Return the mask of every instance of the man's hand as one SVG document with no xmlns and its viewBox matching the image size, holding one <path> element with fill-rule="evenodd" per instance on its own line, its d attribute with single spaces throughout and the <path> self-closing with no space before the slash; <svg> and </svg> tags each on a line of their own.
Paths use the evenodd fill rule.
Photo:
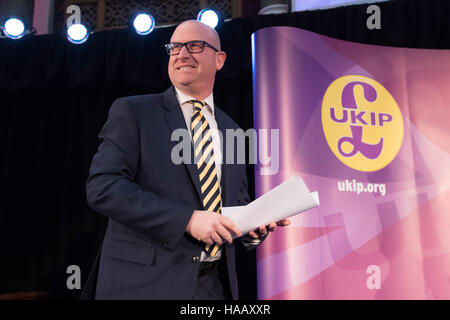
<svg viewBox="0 0 450 320">
<path fill-rule="evenodd" d="M 234 233 L 237 237 L 241 237 L 241 232 L 232 220 L 222 215 L 215 212 L 203 211 L 195 210 L 187 226 L 186 231 L 196 239 L 207 244 L 211 244 L 216 243 L 220 245 L 223 243 L 223 239 L 229 243 L 232 243 Z"/>
<path fill-rule="evenodd" d="M 257 239 L 261 236 L 266 236 L 268 232 L 274 232 L 277 226 L 283 226 L 281 227 L 287 226 L 291 224 L 291 221 L 287 219 L 284 219 L 277 222 L 271 223 L 267 226 L 261 226 L 254 230 L 249 232 L 249 234 L 252 238 Z"/>
</svg>

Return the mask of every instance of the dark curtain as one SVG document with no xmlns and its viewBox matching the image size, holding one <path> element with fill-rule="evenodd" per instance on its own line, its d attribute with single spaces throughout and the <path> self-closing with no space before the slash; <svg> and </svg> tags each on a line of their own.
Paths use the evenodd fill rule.
<svg viewBox="0 0 450 320">
<path fill-rule="evenodd" d="M 77 265 L 81 267 L 82 284 L 86 281 L 91 265 L 103 238 L 107 220 L 88 208 L 85 197 L 85 184 L 91 159 L 98 146 L 97 136 L 105 121 L 110 105 L 116 98 L 129 95 L 161 92 L 170 85 L 167 74 L 167 58 L 163 45 L 168 42 L 175 27 L 157 29 L 144 38 L 127 29 L 106 31 L 93 34 L 86 44 L 72 45 L 61 35 L 31 36 L 18 40 L 0 39 L 0 293 L 27 291 L 48 291 L 54 299 L 73 299 L 78 297 L 80 290 L 68 290 L 66 286 L 66 270 L 69 265 Z M 422 48 L 449 49 L 450 0 L 400 0 L 378 3 L 381 10 L 381 30 L 366 29 L 367 5 L 346 6 L 334 9 L 236 19 L 226 23 L 217 29 L 228 57 L 224 69 L 218 73 L 214 94 L 216 102 L 245 130 L 253 126 L 252 100 L 251 34 L 258 29 L 271 26 L 288 26 L 297 27 L 344 40 L 381 45 Z M 239 249 L 238 268 L 241 299 L 256 299 L 256 273 L 255 252 L 246 253 Z M 253 168 L 248 166 L 251 196 L 254 196 Z"/>
</svg>

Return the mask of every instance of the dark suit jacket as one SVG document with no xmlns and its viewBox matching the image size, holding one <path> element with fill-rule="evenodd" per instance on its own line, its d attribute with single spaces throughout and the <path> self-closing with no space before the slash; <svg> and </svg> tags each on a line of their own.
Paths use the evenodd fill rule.
<svg viewBox="0 0 450 320">
<path fill-rule="evenodd" d="M 101 142 L 97 152 L 93 158 L 86 187 L 88 203 L 93 210 L 110 218 L 101 251 L 82 294 L 81 299 L 93 297 L 100 299 L 191 299 L 196 282 L 203 243 L 198 241 L 184 231 L 195 208 L 203 210 L 200 194 L 200 185 L 196 164 L 174 164 L 171 159 L 172 148 L 180 142 L 171 140 L 171 135 L 174 130 L 181 128 L 187 129 L 184 117 L 175 95 L 175 91 L 173 86 L 162 94 L 142 95 L 117 99 L 111 107 L 108 119 L 99 135 Z M 238 164 L 223 164 L 221 182 L 223 206 L 244 205 L 249 202 L 245 164 Z M 235 266 L 235 249 L 234 244 L 222 246 L 222 254 L 226 256 L 228 275 L 233 298 L 238 299 L 238 293 Z M 237 124 L 215 105 L 215 117 L 224 138 L 222 147 L 224 163 L 226 158 L 226 129 L 238 129 Z"/>
</svg>

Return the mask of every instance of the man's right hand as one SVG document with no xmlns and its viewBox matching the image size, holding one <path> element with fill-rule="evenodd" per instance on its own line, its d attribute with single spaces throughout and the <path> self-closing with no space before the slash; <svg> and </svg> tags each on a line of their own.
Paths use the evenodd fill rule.
<svg viewBox="0 0 450 320">
<path fill-rule="evenodd" d="M 185 232 L 187 232 L 196 239 L 207 244 L 211 244 L 216 243 L 220 245 L 223 243 L 223 239 L 229 243 L 232 243 L 233 238 L 233 234 L 240 238 L 241 232 L 234 222 L 230 219 L 218 213 L 214 212 L 195 210 L 192 215 Z"/>
</svg>

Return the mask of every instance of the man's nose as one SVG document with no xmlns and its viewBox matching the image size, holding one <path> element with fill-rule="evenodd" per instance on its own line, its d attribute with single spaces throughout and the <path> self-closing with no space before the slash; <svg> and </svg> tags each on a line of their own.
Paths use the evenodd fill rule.
<svg viewBox="0 0 450 320">
<path fill-rule="evenodd" d="M 179 54 L 180 58 L 182 57 L 186 57 L 190 56 L 190 53 L 188 51 L 186 46 L 183 46 L 181 49 Z"/>
</svg>

